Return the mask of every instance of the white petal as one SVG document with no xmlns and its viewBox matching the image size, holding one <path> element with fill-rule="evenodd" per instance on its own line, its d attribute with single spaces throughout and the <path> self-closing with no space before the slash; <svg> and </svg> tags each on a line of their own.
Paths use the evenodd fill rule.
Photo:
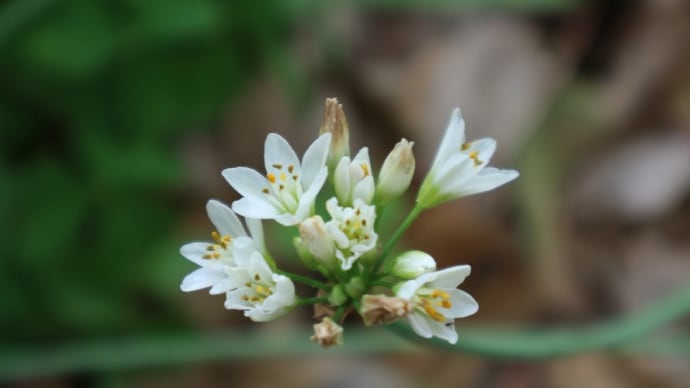
<svg viewBox="0 0 690 388">
<path fill-rule="evenodd" d="M 345 156 L 340 159 L 335 169 L 333 181 L 336 196 L 342 203 L 346 203 L 350 200 L 351 182 L 351 178 L 349 172 L 349 166 L 351 161 L 348 156 Z"/>
<path fill-rule="evenodd" d="M 454 188 L 454 192 L 461 196 L 465 196 L 479 193 L 491 190 L 515 179 L 520 175 L 516 170 L 501 170 L 491 167 L 485 167 L 475 176 L 458 187 Z"/>
<path fill-rule="evenodd" d="M 470 275 L 471 271 L 471 267 L 468 265 L 460 265 L 443 269 L 435 272 L 436 278 L 429 282 L 433 287 L 454 289 L 455 288 L 464 281 L 465 278 Z"/>
<path fill-rule="evenodd" d="M 352 194 L 352 200 L 361 199 L 367 204 L 371 203 L 375 193 L 375 183 L 373 178 L 370 174 L 362 180 L 356 184 Z"/>
<path fill-rule="evenodd" d="M 423 284 L 416 279 L 406 281 L 399 286 L 396 292 L 396 296 L 404 299 L 409 300 L 414 296 L 416 292 Z M 427 274 L 421 275 L 423 276 Z"/>
<path fill-rule="evenodd" d="M 246 223 L 249 233 L 255 244 L 256 248 L 262 252 L 266 252 L 267 251 L 264 238 L 262 223 L 260 219 L 252 218 L 245 218 Z"/>
<path fill-rule="evenodd" d="M 432 170 L 433 170 L 441 166 L 450 156 L 459 151 L 461 146 L 464 142 L 465 123 L 461 116 L 460 109 L 456 108 L 452 112 L 450 120 L 432 165 Z"/>
<path fill-rule="evenodd" d="M 209 253 L 207 249 L 210 244 L 201 242 L 194 242 L 183 245 L 180 249 L 180 253 L 189 260 L 202 267 L 206 267 L 220 271 L 227 267 L 225 261 L 204 259 L 203 257 Z"/>
<path fill-rule="evenodd" d="M 496 149 L 496 141 L 492 138 L 484 138 L 473 141 L 470 145 L 470 148 L 464 152 L 470 152 L 474 151 L 477 152 L 477 157 L 482 163 L 484 165 L 488 164 Z"/>
<path fill-rule="evenodd" d="M 307 149 L 303 157 L 301 168 L 301 180 L 303 187 L 310 187 L 325 164 L 331 139 L 331 133 L 325 133 L 315 140 Z"/>
<path fill-rule="evenodd" d="M 447 341 L 451 344 L 455 344 L 458 339 L 458 335 L 455 329 L 453 322 L 446 323 L 442 322 L 435 321 L 429 317 L 427 320 L 434 336 L 438 337 Z"/>
<path fill-rule="evenodd" d="M 408 314 L 408 320 L 415 333 L 424 338 L 430 338 L 433 336 L 433 332 L 425 316 L 419 313 Z"/>
<path fill-rule="evenodd" d="M 289 165 L 293 165 L 296 170 L 295 172 L 299 174 L 299 168 L 300 164 L 297 156 L 292 148 L 284 138 L 278 134 L 274 133 L 270 133 L 265 140 L 264 153 L 264 157 L 265 167 L 267 172 L 271 171 L 275 169 L 274 164 L 282 165 L 286 169 Z"/>
<path fill-rule="evenodd" d="M 244 228 L 238 218 L 228 206 L 216 200 L 209 200 L 206 207 L 209 218 L 221 235 L 229 235 L 233 238 L 246 235 Z"/>
<path fill-rule="evenodd" d="M 194 291 L 213 286 L 215 284 L 222 281 L 228 277 L 222 272 L 202 267 L 187 275 L 183 280 L 180 286 L 180 289 L 185 292 Z"/>
<path fill-rule="evenodd" d="M 462 290 L 454 289 L 446 289 L 445 291 L 449 293 L 452 306 L 450 309 L 442 309 L 444 314 L 449 317 L 456 318 L 463 318 L 475 314 L 478 310 L 479 306 L 475 299 L 470 295 Z"/>
<path fill-rule="evenodd" d="M 245 167 L 235 167 L 223 170 L 222 175 L 233 188 L 240 194 L 245 197 L 250 197 L 262 202 L 271 203 L 266 199 L 266 195 L 262 190 L 271 187 L 270 183 L 267 178 L 261 175 L 255 170 Z"/>
<path fill-rule="evenodd" d="M 297 220 L 292 225 L 300 222 L 311 214 L 312 207 L 317 196 L 326 181 L 328 174 L 328 169 L 324 165 L 311 182 L 311 184 L 300 198 L 298 207 L 294 214 Z"/>
<path fill-rule="evenodd" d="M 245 197 L 233 202 L 232 207 L 235 212 L 247 218 L 264 219 L 272 219 L 276 217 L 281 213 L 271 204 L 264 201 L 260 201 L 253 197 Z"/>
</svg>

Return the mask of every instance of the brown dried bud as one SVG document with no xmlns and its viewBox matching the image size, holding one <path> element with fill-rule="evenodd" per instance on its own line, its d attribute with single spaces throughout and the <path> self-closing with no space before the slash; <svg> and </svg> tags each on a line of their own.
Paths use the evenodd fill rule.
<svg viewBox="0 0 690 388">
<path fill-rule="evenodd" d="M 324 133 L 331 133 L 331 141 L 327 159 L 327 163 L 330 171 L 334 170 L 342 156 L 349 156 L 349 127 L 341 104 L 339 104 L 336 98 L 327 98 L 325 102 L 325 109 L 323 121 L 320 130 L 320 135 Z"/>
<path fill-rule="evenodd" d="M 402 298 L 388 296 L 380 294 L 378 295 L 364 295 L 362 298 L 362 305 L 360 313 L 364 321 L 365 325 L 384 324 L 392 322 L 412 312 L 414 307 L 410 301 Z"/>
<path fill-rule="evenodd" d="M 334 322 L 329 317 L 325 317 L 321 323 L 313 324 L 315 335 L 310 338 L 310 339 L 325 348 L 328 348 L 335 345 L 342 345 L 342 338 L 343 328 Z"/>
</svg>

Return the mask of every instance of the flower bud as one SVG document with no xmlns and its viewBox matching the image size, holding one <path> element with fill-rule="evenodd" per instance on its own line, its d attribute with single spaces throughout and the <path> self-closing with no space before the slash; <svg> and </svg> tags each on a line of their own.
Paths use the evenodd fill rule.
<svg viewBox="0 0 690 388">
<path fill-rule="evenodd" d="M 364 146 L 355 156 L 352 160 L 346 156 L 340 159 L 336 167 L 333 175 L 335 192 L 341 206 L 351 206 L 357 198 L 361 199 L 367 204 L 371 204 L 375 194 L 375 182 L 372 173 L 368 149 Z"/>
<path fill-rule="evenodd" d="M 436 270 L 436 263 L 432 256 L 422 251 L 412 250 L 399 255 L 392 263 L 390 273 L 402 279 L 414 279 L 427 272 L 434 271 Z"/>
<path fill-rule="evenodd" d="M 400 197 L 406 191 L 409 186 L 414 173 L 415 165 L 415 160 L 411 149 L 415 142 L 410 142 L 403 138 L 395 146 L 384 161 L 378 177 L 376 191 L 376 200 L 377 204 L 384 205 Z"/>
<path fill-rule="evenodd" d="M 310 339 L 315 342 L 326 348 L 336 345 L 342 345 L 342 338 L 343 328 L 328 317 L 325 317 L 321 323 L 315 324 L 313 326 L 315 334 Z"/>
<path fill-rule="evenodd" d="M 314 260 L 323 266 L 326 270 L 331 270 L 338 266 L 335 254 L 335 242 L 329 233 L 323 220 L 320 216 L 316 215 L 306 219 L 299 224 L 299 231 L 302 249 L 309 253 Z"/>
<path fill-rule="evenodd" d="M 377 324 L 384 324 L 392 322 L 404 316 L 413 311 L 414 307 L 410 301 L 402 298 L 383 295 L 365 295 L 362 297 L 360 314 L 366 326 Z"/>
<path fill-rule="evenodd" d="M 339 306 L 346 302 L 348 298 L 348 296 L 345 291 L 342 285 L 335 285 L 328 296 L 328 301 L 331 306 Z"/>
<path fill-rule="evenodd" d="M 361 277 L 356 276 L 356 277 L 351 278 L 349 282 L 345 286 L 345 290 L 348 295 L 354 299 L 358 299 L 366 290 L 367 287 L 364 281 Z"/>
<path fill-rule="evenodd" d="M 319 134 L 327 133 L 331 133 L 332 137 L 328 153 L 327 162 L 330 171 L 333 171 L 341 158 L 350 154 L 349 149 L 349 127 L 340 103 L 339 104 L 336 98 L 327 98 L 325 102 L 325 108 L 323 121 L 320 130 Z"/>
</svg>

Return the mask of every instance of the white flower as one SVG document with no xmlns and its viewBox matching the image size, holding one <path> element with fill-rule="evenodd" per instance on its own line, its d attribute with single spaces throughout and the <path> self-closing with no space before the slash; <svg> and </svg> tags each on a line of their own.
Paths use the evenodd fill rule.
<svg viewBox="0 0 690 388">
<path fill-rule="evenodd" d="M 469 294 L 457 288 L 471 272 L 470 265 L 461 265 L 438 271 L 425 273 L 416 279 L 407 281 L 396 287 L 396 296 L 411 301 L 414 305 L 414 311 L 407 316 L 411 326 L 416 333 L 425 338 L 430 338 L 434 336 L 444 339 L 453 344 L 457 342 L 458 336 L 454 326 L 454 319 L 466 317 L 475 313 L 478 309 L 478 304 Z"/>
<path fill-rule="evenodd" d="M 342 270 L 349 270 L 354 262 L 365 253 L 370 251 L 375 248 L 378 236 L 374 230 L 374 224 L 376 215 L 375 210 L 375 206 L 366 204 L 362 199 L 358 198 L 354 200 L 354 207 L 344 207 L 338 206 L 338 199 L 332 198 L 326 202 L 326 207 L 332 219 L 326 223 L 326 227 L 335 242 L 336 246 L 335 254 L 340 261 Z"/>
<path fill-rule="evenodd" d="M 230 289 L 226 294 L 225 308 L 231 310 L 243 310 L 245 316 L 256 322 L 263 322 L 275 319 L 290 311 L 296 302 L 295 287 L 291 280 L 283 275 L 273 273 L 264 259 L 257 250 L 252 255 L 230 271 L 229 276 Z"/>
<path fill-rule="evenodd" d="M 427 272 L 436 270 L 436 263 L 432 256 L 424 252 L 415 250 L 405 252 L 397 257 L 392 263 L 390 273 L 402 279 L 413 279 L 418 277 Z"/>
<path fill-rule="evenodd" d="M 465 142 L 464 121 L 460 115 L 460 111 L 457 107 L 453 112 L 449 123 L 430 171 L 423 183 L 417 198 L 419 205 L 429 208 L 453 199 L 490 190 L 514 179 L 519 175 L 517 171 L 511 170 L 501 170 L 490 167 L 486 167 L 496 148 L 496 141 L 491 138 L 484 138 L 471 142 Z"/>
<path fill-rule="evenodd" d="M 371 166 L 367 148 L 363 147 L 351 161 L 350 156 L 343 156 L 338 163 L 334 175 L 334 186 L 336 195 L 341 205 L 346 206 L 351 206 L 357 198 L 362 199 L 365 203 L 370 204 L 375 194 L 375 183 L 372 174 Z"/>
<path fill-rule="evenodd" d="M 251 219 L 245 219 L 251 234 L 250 238 L 238 218 L 229 207 L 216 200 L 209 200 L 206 207 L 209 218 L 216 228 L 211 234 L 213 242 L 195 242 L 183 245 L 179 252 L 189 260 L 200 266 L 197 270 L 186 276 L 180 286 L 182 291 L 188 292 L 210 287 L 210 294 L 220 294 L 227 291 L 227 283 L 228 271 L 236 265 L 236 257 L 250 254 L 254 250 L 265 252 L 262 227 L 259 220 Z"/>
<path fill-rule="evenodd" d="M 304 155 L 301 164 L 294 151 L 285 139 L 278 134 L 272 133 L 267 136 L 265 143 L 264 157 L 266 176 L 263 176 L 256 171 L 246 167 L 230 168 L 223 170 L 222 174 L 232 187 L 244 197 L 232 203 L 233 211 L 246 217 L 261 219 L 272 219 L 285 226 L 295 225 L 310 215 L 316 197 L 327 177 L 328 171 L 325 163 L 331 137 L 329 133 L 322 135 L 310 145 Z"/>
<path fill-rule="evenodd" d="M 386 158 L 379 173 L 376 186 L 376 201 L 380 206 L 398 198 L 408 189 L 414 173 L 415 165 L 415 160 L 412 151 L 413 142 L 410 142 L 405 139 L 400 140 Z"/>
</svg>

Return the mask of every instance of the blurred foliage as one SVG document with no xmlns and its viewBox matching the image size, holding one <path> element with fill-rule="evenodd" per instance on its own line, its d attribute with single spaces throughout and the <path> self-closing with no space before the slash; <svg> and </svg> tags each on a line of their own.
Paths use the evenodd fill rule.
<svg viewBox="0 0 690 388">
<path fill-rule="evenodd" d="M 4 344 L 123 333 L 149 327 L 163 329 L 181 325 L 182 318 L 170 301 L 176 295 L 184 260 L 176 260 L 178 243 L 170 238 L 177 203 L 181 197 L 180 164 L 174 149 L 186 132 L 211 128 L 223 110 L 261 68 L 262 63 L 282 52 L 295 18 L 295 6 L 278 1 L 251 2 L 136 0 L 102 1 L 78 0 L 66 2 L 18 0 L 4 3 L 0 8 L 0 195 L 0 330 L 11 335 L 0 337 Z"/>
</svg>

